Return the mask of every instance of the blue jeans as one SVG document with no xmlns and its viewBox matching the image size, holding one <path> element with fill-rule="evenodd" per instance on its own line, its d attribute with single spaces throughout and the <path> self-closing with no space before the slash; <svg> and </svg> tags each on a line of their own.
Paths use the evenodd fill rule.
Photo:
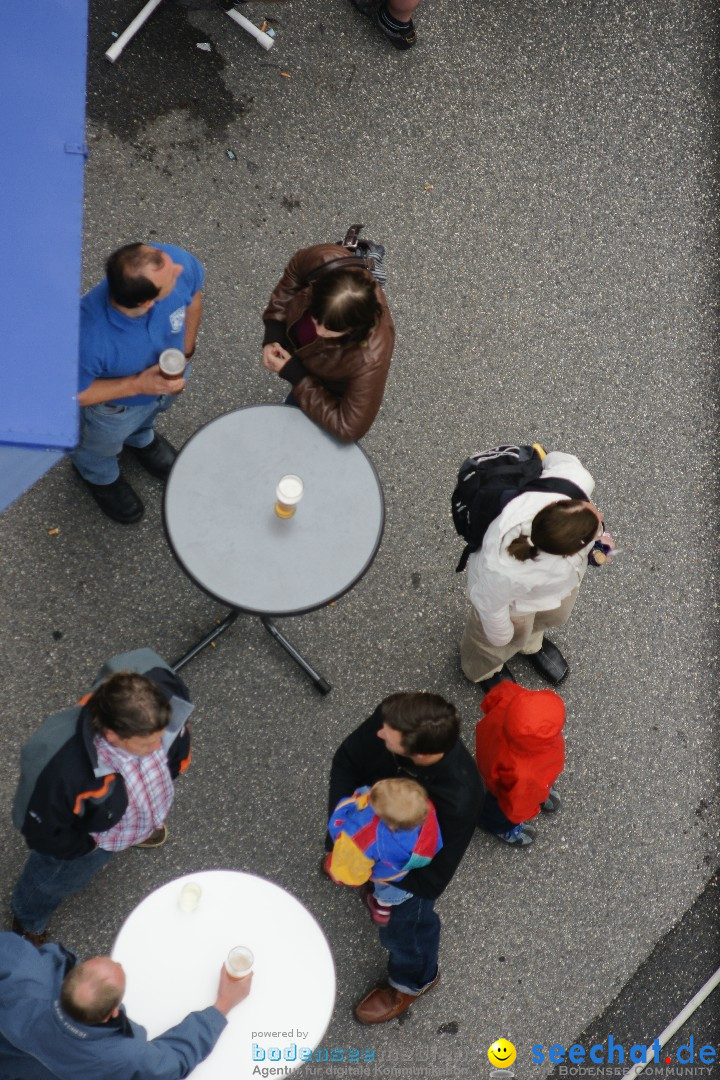
<svg viewBox="0 0 720 1080">
<path fill-rule="evenodd" d="M 496 834 L 502 834 L 516 827 L 518 823 L 509 820 L 501 809 L 496 798 L 490 791 L 486 791 L 478 820 L 479 827 L 485 831 Z"/>
<path fill-rule="evenodd" d="M 395 906 L 404 902 L 413 895 L 409 892 L 395 885 L 387 882 L 379 881 L 372 882 L 374 895 L 376 899 L 384 905 Z"/>
<path fill-rule="evenodd" d="M 93 484 L 106 485 L 113 483 L 120 474 L 118 456 L 125 445 L 141 448 L 148 446 L 154 440 L 154 424 L 158 414 L 169 409 L 177 395 L 161 395 L 147 404 L 130 406 L 107 403 L 86 406 L 81 409 L 81 429 L 79 446 L 70 454 L 73 463 L 85 480 Z"/>
<path fill-rule="evenodd" d="M 418 994 L 428 987 L 438 973 L 438 957 L 440 930 L 440 920 L 434 910 L 434 901 L 411 895 L 409 899 L 393 908 L 389 922 L 379 928 L 380 943 L 388 950 L 388 982 L 396 989 L 409 994 Z"/>
<path fill-rule="evenodd" d="M 113 853 L 97 847 L 92 852 L 74 859 L 59 859 L 52 856 L 31 851 L 24 868 L 14 888 L 11 900 L 12 912 L 26 930 L 36 933 L 44 931 L 52 914 L 64 899 L 82 890 L 102 867 L 113 857 Z"/>
</svg>

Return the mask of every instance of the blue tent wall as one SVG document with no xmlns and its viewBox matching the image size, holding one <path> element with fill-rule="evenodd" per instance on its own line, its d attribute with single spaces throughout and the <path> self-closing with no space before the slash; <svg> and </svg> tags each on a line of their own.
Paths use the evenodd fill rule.
<svg viewBox="0 0 720 1080">
<path fill-rule="evenodd" d="M 0 447 L 22 447 L 17 451 L 3 449 L 0 459 L 0 510 L 56 461 L 59 455 L 46 451 L 68 449 L 77 442 L 77 405 L 78 303 L 81 285 L 82 208 L 87 30 L 87 0 L 3 0 L 0 10 L 0 178 L 4 244 L 0 276 L 5 314 L 0 352 Z"/>
</svg>

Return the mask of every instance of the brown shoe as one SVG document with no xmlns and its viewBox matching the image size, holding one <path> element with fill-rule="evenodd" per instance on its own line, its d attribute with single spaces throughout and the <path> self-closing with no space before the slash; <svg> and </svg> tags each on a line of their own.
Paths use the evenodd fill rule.
<svg viewBox="0 0 720 1080">
<path fill-rule="evenodd" d="M 155 849 L 161 847 L 166 842 L 168 835 L 168 827 L 164 824 L 155 830 L 143 841 L 132 846 L 139 849 Z"/>
<path fill-rule="evenodd" d="M 16 916 L 13 915 L 11 928 L 12 932 L 20 936 L 38 948 L 45 944 L 48 939 L 48 935 L 46 931 L 38 932 L 33 932 L 26 929 L 19 921 Z"/>
<path fill-rule="evenodd" d="M 404 1012 L 418 999 L 437 985 L 440 978 L 439 971 L 435 978 L 421 993 L 413 995 L 400 991 L 386 983 L 381 984 L 373 990 L 355 1006 L 354 1012 L 358 1021 L 366 1025 L 382 1023 L 392 1020 Z"/>
</svg>

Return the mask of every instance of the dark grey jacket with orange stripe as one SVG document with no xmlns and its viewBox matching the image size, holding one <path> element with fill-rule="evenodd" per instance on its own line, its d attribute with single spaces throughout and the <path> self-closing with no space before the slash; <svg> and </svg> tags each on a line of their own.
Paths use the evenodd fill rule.
<svg viewBox="0 0 720 1080">
<path fill-rule="evenodd" d="M 32 850 L 63 859 L 77 859 L 95 849 L 96 845 L 91 833 L 108 830 L 121 819 L 129 804 L 123 776 L 98 765 L 88 711 L 83 700 L 79 705 L 50 716 L 24 745 L 21 752 L 21 775 L 13 806 L 13 821 Z M 162 736 L 172 780 L 188 767 L 190 760 L 190 731 L 186 722 L 194 707 L 183 682 L 160 656 L 149 649 L 140 649 L 110 658 L 101 668 L 90 692 L 115 671 L 132 671 L 144 675 L 153 681 L 171 704 L 171 721 Z"/>
</svg>

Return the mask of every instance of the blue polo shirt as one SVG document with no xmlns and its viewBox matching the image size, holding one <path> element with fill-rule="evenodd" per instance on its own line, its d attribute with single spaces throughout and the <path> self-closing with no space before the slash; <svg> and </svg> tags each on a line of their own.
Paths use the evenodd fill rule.
<svg viewBox="0 0 720 1080">
<path fill-rule="evenodd" d="M 183 268 L 171 293 L 142 315 L 129 318 L 110 304 L 107 279 L 100 283 L 82 298 L 80 308 L 79 392 L 83 391 L 97 378 L 113 378 L 137 374 L 156 364 L 162 350 L 173 347 L 183 350 L 186 308 L 203 285 L 205 274 L 202 264 L 190 253 L 173 245 L 156 244 L 150 245 L 166 253 Z M 127 405 L 147 404 L 155 400 L 154 395 L 137 395 L 118 399 L 112 403 Z"/>
</svg>

